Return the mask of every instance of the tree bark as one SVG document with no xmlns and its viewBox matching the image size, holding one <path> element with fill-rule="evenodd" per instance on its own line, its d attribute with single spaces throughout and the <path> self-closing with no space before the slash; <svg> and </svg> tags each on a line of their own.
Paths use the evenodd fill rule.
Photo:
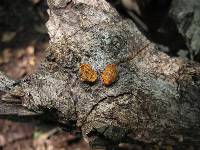
<svg viewBox="0 0 200 150">
<path fill-rule="evenodd" d="M 184 38 L 188 47 L 190 51 L 190 57 L 193 61 L 194 60 L 200 61 L 200 42 L 199 44 L 200 36 L 200 0 L 192 0 L 189 2 L 186 0 L 172 0 L 171 8 L 170 9 L 169 13 L 169 17 L 173 19 L 176 24 L 179 31 Z"/>
<path fill-rule="evenodd" d="M 48 4 L 50 8 L 47 26 L 50 37 L 50 46 L 46 51 L 46 56 L 36 73 L 14 84 L 8 84 L 1 81 L 0 84 L 1 89 L 9 95 L 20 97 L 23 107 L 36 112 L 43 112 L 48 113 L 57 121 L 65 123 L 72 121 L 76 121 L 76 125 L 81 128 L 84 136 L 86 137 L 93 133 L 103 135 L 104 137 L 113 141 L 119 141 L 127 137 L 137 140 L 149 142 L 172 142 L 180 140 L 185 140 L 196 141 L 200 140 L 200 81 L 200 64 L 184 60 L 180 58 L 173 58 L 157 50 L 156 45 L 148 40 L 137 28 L 131 20 L 122 17 L 104 0 L 78 0 L 74 1 L 60 0 L 49 0 Z M 97 83 L 89 84 L 81 81 L 79 68 L 81 64 L 90 64 L 97 72 L 99 76 Z M 116 81 L 111 86 L 104 86 L 101 79 L 101 76 L 107 64 L 116 64 L 118 72 Z"/>
</svg>

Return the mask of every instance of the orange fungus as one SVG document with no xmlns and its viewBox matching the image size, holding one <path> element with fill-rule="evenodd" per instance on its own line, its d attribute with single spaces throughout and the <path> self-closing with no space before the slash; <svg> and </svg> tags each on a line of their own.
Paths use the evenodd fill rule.
<svg viewBox="0 0 200 150">
<path fill-rule="evenodd" d="M 94 70 L 90 64 L 81 64 L 80 67 L 80 77 L 81 81 L 88 82 L 92 82 L 92 83 L 96 81 L 98 79 L 98 75 L 96 71 L 97 70 Z"/>
<path fill-rule="evenodd" d="M 103 71 L 102 78 L 103 83 L 105 86 L 109 86 L 110 85 L 116 80 L 117 76 L 117 66 L 114 64 L 107 64 L 105 70 Z"/>
</svg>

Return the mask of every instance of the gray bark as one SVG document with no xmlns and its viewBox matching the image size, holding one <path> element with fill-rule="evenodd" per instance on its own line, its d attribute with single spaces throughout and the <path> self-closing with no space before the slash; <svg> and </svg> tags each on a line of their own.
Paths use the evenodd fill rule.
<svg viewBox="0 0 200 150">
<path fill-rule="evenodd" d="M 169 15 L 175 22 L 180 33 L 182 34 L 186 41 L 186 43 L 190 51 L 190 55 L 191 59 L 200 60 L 200 17 L 200 0 L 189 0 L 191 1 L 185 0 L 172 0 L 172 4 L 170 10 Z"/>
<path fill-rule="evenodd" d="M 5 88 L 4 83 L 1 81 L 2 90 L 10 94 L 21 98 L 23 107 L 36 112 L 48 112 L 50 116 L 56 116 L 55 120 L 65 123 L 72 121 L 77 121 L 76 126 L 81 127 L 84 137 L 89 136 L 92 131 L 94 131 L 113 141 L 119 141 L 127 137 L 137 140 L 149 142 L 156 142 L 160 141 L 169 142 L 177 141 L 181 139 L 185 140 L 196 141 L 200 140 L 200 115 L 200 65 L 196 63 L 177 58 L 172 58 L 165 54 L 158 51 L 156 45 L 146 39 L 131 20 L 123 18 L 104 0 L 93 1 L 87 0 L 78 0 L 66 3 L 62 0 L 59 6 L 59 0 L 49 0 L 48 2 L 50 9 L 47 25 L 50 37 L 50 46 L 46 52 L 46 56 L 36 73 L 15 84 L 11 84 L 9 90 Z M 81 63 L 87 63 L 91 64 L 99 74 L 99 78 L 97 82 L 91 85 L 80 80 L 80 76 L 79 67 Z M 108 63 L 116 64 L 118 71 L 118 78 L 111 86 L 103 86 L 100 76 Z"/>
</svg>

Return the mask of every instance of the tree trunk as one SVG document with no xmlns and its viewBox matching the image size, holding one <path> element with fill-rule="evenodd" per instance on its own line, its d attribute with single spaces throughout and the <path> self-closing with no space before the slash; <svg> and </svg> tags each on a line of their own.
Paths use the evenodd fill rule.
<svg viewBox="0 0 200 150">
<path fill-rule="evenodd" d="M 43 112 L 48 113 L 53 116 L 55 120 L 65 123 L 72 121 L 76 121 L 77 126 L 81 127 L 83 134 L 87 137 L 93 133 L 102 135 L 106 138 L 115 141 L 119 141 L 127 137 L 141 141 L 152 142 L 164 141 L 165 142 L 172 142 L 180 140 L 185 140 L 196 141 L 200 140 L 200 118 L 199 114 L 200 110 L 200 65 L 196 63 L 177 58 L 172 58 L 165 54 L 157 50 L 156 45 L 149 41 L 137 28 L 131 20 L 123 18 L 104 0 L 80 0 L 65 2 L 68 0 L 49 0 L 48 3 L 50 8 L 47 26 L 50 37 L 50 46 L 46 51 L 46 56 L 36 73 L 15 84 L 10 84 L 8 89 L 2 81 L 0 85 L 2 90 L 10 95 L 20 97 L 23 107 L 36 112 Z M 80 64 L 90 64 L 98 75 L 98 80 L 93 83 L 83 82 L 80 78 Z M 117 78 L 110 86 L 105 86 L 101 78 L 107 64 L 115 64 L 117 68 Z M 2 110 L 0 106 L 0 114 Z"/>
</svg>

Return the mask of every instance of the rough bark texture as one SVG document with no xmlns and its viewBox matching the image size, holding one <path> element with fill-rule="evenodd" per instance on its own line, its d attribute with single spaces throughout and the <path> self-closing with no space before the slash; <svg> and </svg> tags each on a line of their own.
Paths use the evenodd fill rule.
<svg viewBox="0 0 200 150">
<path fill-rule="evenodd" d="M 50 8 L 48 26 L 50 38 L 50 46 L 47 50 L 47 55 L 37 72 L 16 84 L 11 84 L 10 88 L 10 94 L 21 96 L 23 106 L 36 112 L 47 112 L 61 122 L 77 121 L 77 126 L 81 128 L 85 136 L 94 131 L 113 141 L 118 141 L 128 136 L 134 139 L 150 142 L 157 141 L 175 141 L 181 139 L 195 141 L 200 139 L 200 115 L 200 65 L 198 64 L 177 58 L 171 58 L 165 54 L 158 51 L 156 46 L 145 38 L 140 32 L 131 20 L 120 17 L 116 11 L 104 0 L 93 1 L 89 0 L 77 0 L 74 2 L 70 2 L 59 0 L 49 0 L 48 3 Z M 79 67 L 81 63 L 88 63 L 92 65 L 99 74 L 99 80 L 92 85 L 80 81 Z M 100 76 L 108 63 L 113 63 L 117 65 L 118 73 L 118 78 L 110 87 L 103 86 Z M 5 91 L 3 80 L 1 80 L 1 89 Z"/>
<path fill-rule="evenodd" d="M 200 18 L 200 0 L 189 0 L 191 1 L 185 0 L 172 0 L 172 4 L 170 10 L 169 16 L 176 22 L 179 32 L 182 34 L 186 41 L 188 48 L 190 49 L 191 59 L 195 59 L 192 57 L 197 57 L 196 60 L 200 60 Z"/>
</svg>

